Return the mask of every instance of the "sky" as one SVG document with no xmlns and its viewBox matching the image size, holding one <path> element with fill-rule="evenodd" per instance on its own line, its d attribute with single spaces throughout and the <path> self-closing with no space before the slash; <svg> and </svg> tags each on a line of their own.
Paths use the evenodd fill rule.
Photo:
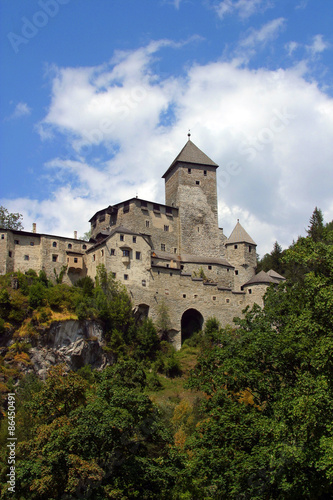
<svg viewBox="0 0 333 500">
<path fill-rule="evenodd" d="M 220 226 L 228 237 L 238 220 L 257 243 L 260 257 L 272 250 L 275 240 L 284 248 L 306 232 L 314 207 L 321 208 L 326 222 L 333 220 L 333 34 L 333 0 L 0 0 L 1 35 L 0 48 L 0 203 L 10 211 L 22 213 L 24 229 L 30 232 L 33 222 L 37 222 L 37 232 L 65 236 L 82 235 L 89 230 L 89 220 L 96 211 L 136 196 L 159 203 L 165 203 L 163 174 L 186 143 L 189 129 L 192 141 L 216 163 Z"/>
</svg>

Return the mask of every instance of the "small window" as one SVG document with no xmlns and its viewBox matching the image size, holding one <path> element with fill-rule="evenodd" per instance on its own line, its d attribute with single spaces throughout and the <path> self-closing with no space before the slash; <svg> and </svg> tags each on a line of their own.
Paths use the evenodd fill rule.
<svg viewBox="0 0 333 500">
<path fill-rule="evenodd" d="M 213 296 L 212 299 L 214 301 L 216 301 L 216 296 Z"/>
<path fill-rule="evenodd" d="M 84 243 L 82 247 L 84 250 L 87 249 L 87 245 L 85 244 Z"/>
<path fill-rule="evenodd" d="M 96 255 L 94 253 L 93 255 L 93 261 L 97 260 L 96 259 Z"/>
<path fill-rule="evenodd" d="M 191 174 L 191 168 L 188 168 L 188 174 Z"/>
<path fill-rule="evenodd" d="M 1 237 L 1 239 L 4 239 L 4 234 L 2 234 Z"/>
<path fill-rule="evenodd" d="M 236 243 L 234 246 L 234 249 L 237 249 L 238 247 L 238 245 Z"/>
<path fill-rule="evenodd" d="M 197 180 L 196 183 L 196 185 L 200 185 L 200 181 Z"/>
<path fill-rule="evenodd" d="M 210 265 L 208 265 L 208 270 L 212 270 L 212 266 Z"/>
<path fill-rule="evenodd" d="M 12 253 L 10 250 L 8 253 L 9 258 L 10 257 L 12 257 Z"/>
<path fill-rule="evenodd" d="M 176 255 L 177 252 L 177 248 L 174 248 L 174 252 Z"/>
<path fill-rule="evenodd" d="M 230 299 L 226 299 L 226 303 L 230 303 Z"/>
<path fill-rule="evenodd" d="M 68 245 L 68 249 L 72 249 L 72 244 L 69 243 Z"/>
<path fill-rule="evenodd" d="M 124 274 L 124 280 L 128 280 L 128 274 Z"/>
<path fill-rule="evenodd" d="M 227 268 L 227 272 L 231 271 L 229 270 L 231 269 Z"/>
<path fill-rule="evenodd" d="M 78 258 L 74 257 L 74 263 L 78 263 Z"/>
<path fill-rule="evenodd" d="M 164 225 L 164 231 L 167 232 L 169 231 L 169 225 Z"/>
<path fill-rule="evenodd" d="M 32 240 L 30 243 L 30 246 L 34 246 L 34 242 Z"/>
<path fill-rule="evenodd" d="M 54 241 L 52 244 L 52 245 L 55 249 L 57 246 L 57 242 Z"/>
<path fill-rule="evenodd" d="M 157 204 L 153 204 L 153 210 L 156 212 L 160 212 L 160 206 Z"/>
<path fill-rule="evenodd" d="M 120 241 L 124 241 L 124 235 L 122 234 L 120 234 Z"/>
<path fill-rule="evenodd" d="M 101 256 L 104 256 L 104 249 L 102 249 L 101 252 Z"/>
<path fill-rule="evenodd" d="M 140 260 L 141 258 L 141 252 L 138 252 L 137 250 L 136 255 L 136 260 Z"/>
<path fill-rule="evenodd" d="M 137 237 L 135 236 L 134 235 L 132 239 L 133 243 L 136 243 L 137 241 Z"/>
<path fill-rule="evenodd" d="M 142 286 L 146 287 L 144 286 L 146 286 L 146 281 L 144 278 L 142 281 Z"/>
<path fill-rule="evenodd" d="M 248 289 L 248 293 L 251 294 L 252 294 L 252 289 Z"/>
<path fill-rule="evenodd" d="M 250 247 L 249 245 L 249 251 L 251 254 L 252 249 L 251 245 Z"/>
<path fill-rule="evenodd" d="M 186 298 L 186 294 L 183 294 L 183 298 Z"/>
<path fill-rule="evenodd" d="M 207 176 L 207 170 L 204 170 L 204 176 Z"/>
<path fill-rule="evenodd" d="M 184 269 L 184 265 L 182 265 L 180 267 L 182 271 Z"/>
<path fill-rule="evenodd" d="M 195 299 L 199 296 L 196 294 L 194 294 L 193 297 Z"/>
<path fill-rule="evenodd" d="M 166 264 L 166 268 L 169 268 L 169 264 Z"/>
<path fill-rule="evenodd" d="M 165 244 L 162 243 L 161 246 L 161 251 L 165 251 Z"/>
<path fill-rule="evenodd" d="M 168 215 L 172 215 L 172 208 L 170 207 L 166 207 L 166 214 Z"/>
<path fill-rule="evenodd" d="M 24 260 L 29 261 L 29 255 L 24 255 Z"/>
<path fill-rule="evenodd" d="M 14 243 L 17 245 L 19 245 L 19 240 L 14 240 Z"/>
<path fill-rule="evenodd" d="M 141 208 L 147 208 L 147 202 L 145 201 L 141 201 Z"/>
<path fill-rule="evenodd" d="M 130 251 L 126 249 L 124 249 L 123 252 L 123 257 L 129 257 L 130 255 Z"/>
<path fill-rule="evenodd" d="M 146 220 L 145 224 L 147 229 L 148 227 L 149 229 L 150 224 L 149 220 Z"/>
<path fill-rule="evenodd" d="M 174 273 L 170 272 L 170 276 L 173 276 L 173 274 Z"/>
<path fill-rule="evenodd" d="M 52 260 L 53 262 L 57 262 L 58 260 L 58 255 L 53 254 L 52 256 Z"/>
<path fill-rule="evenodd" d="M 112 257 L 113 256 L 115 255 L 115 249 L 111 249 L 110 253 Z"/>
<path fill-rule="evenodd" d="M 238 270 L 235 270 L 235 275 L 238 275 Z"/>
</svg>

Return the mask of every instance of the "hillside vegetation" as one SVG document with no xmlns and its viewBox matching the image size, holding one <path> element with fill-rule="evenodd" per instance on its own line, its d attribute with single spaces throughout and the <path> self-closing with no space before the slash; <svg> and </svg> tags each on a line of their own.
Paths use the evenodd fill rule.
<svg viewBox="0 0 333 500">
<path fill-rule="evenodd" d="M 138 321 L 133 314 L 131 303 L 126 291 L 100 267 L 96 283 L 86 279 L 71 289 L 60 283 L 51 285 L 42 274 L 18 275 L 18 290 L 12 290 L 10 276 L 2 277 L 0 296 L 2 346 L 9 337 L 14 341 L 10 347 L 3 347 L 1 366 L 3 381 L 3 417 L 1 423 L 1 498 L 8 498 L 8 431 L 7 392 L 16 394 L 16 434 L 15 491 L 9 494 L 12 499 L 173 499 L 177 500 L 218 499 L 321 499 L 333 498 L 333 233 L 322 223 L 319 231 L 311 234 L 311 220 L 308 236 L 300 239 L 281 255 L 281 263 L 288 271 L 288 281 L 268 289 L 263 310 L 258 306 L 245 310 L 243 319 L 236 319 L 234 325 L 223 329 L 213 317 L 206 322 L 204 331 L 193 335 L 178 352 L 158 336 L 156 326 L 149 320 Z M 76 372 L 66 371 L 62 365 L 53 367 L 44 383 L 32 374 L 23 375 L 22 367 L 29 364 L 29 343 L 43 334 L 57 313 L 66 317 L 99 319 L 105 324 L 106 348 L 114 353 L 117 362 L 98 373 L 87 365 Z"/>
</svg>

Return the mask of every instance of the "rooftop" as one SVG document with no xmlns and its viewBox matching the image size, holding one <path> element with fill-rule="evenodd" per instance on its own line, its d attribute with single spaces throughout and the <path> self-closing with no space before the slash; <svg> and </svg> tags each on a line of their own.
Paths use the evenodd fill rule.
<svg viewBox="0 0 333 500">
<path fill-rule="evenodd" d="M 165 178 L 171 172 L 175 165 L 179 162 L 194 164 L 200 165 L 211 166 L 218 168 L 218 165 L 214 162 L 204 153 L 189 139 L 183 148 L 162 177 Z"/>
</svg>

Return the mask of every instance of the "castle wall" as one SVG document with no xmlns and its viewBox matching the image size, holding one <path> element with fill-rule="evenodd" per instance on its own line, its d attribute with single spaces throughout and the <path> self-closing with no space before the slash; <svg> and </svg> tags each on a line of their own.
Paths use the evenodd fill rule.
<svg viewBox="0 0 333 500">
<path fill-rule="evenodd" d="M 234 274 L 234 282 L 235 290 L 240 290 L 242 285 L 248 281 L 255 273 L 257 264 L 256 255 L 256 247 L 247 243 L 239 243 L 235 244 L 226 244 L 227 252 L 227 261 L 235 267 Z"/>
</svg>

